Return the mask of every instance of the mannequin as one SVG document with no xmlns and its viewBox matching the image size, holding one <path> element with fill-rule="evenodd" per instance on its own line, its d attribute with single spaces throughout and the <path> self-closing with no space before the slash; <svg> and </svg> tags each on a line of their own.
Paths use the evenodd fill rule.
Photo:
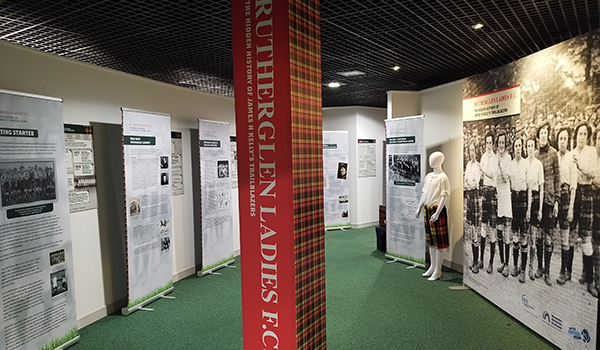
<svg viewBox="0 0 600 350">
<path fill-rule="evenodd" d="M 442 152 L 433 152 L 429 158 L 429 163 L 433 171 L 427 174 L 425 178 L 422 195 L 417 209 L 414 215 L 418 218 L 422 210 L 424 211 L 424 220 L 426 235 L 426 242 L 429 247 L 430 252 L 431 262 L 429 269 L 421 275 L 428 277 L 428 281 L 434 281 L 441 277 L 442 271 L 443 254 L 449 246 L 447 218 L 446 204 L 448 201 L 450 193 L 450 187 L 448 178 L 442 169 L 442 164 L 445 158 Z"/>
</svg>

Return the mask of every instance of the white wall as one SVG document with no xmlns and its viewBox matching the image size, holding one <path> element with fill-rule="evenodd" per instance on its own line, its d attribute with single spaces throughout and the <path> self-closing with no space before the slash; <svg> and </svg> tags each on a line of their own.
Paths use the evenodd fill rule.
<svg viewBox="0 0 600 350">
<path fill-rule="evenodd" d="M 184 178 L 189 180 L 184 183 L 185 195 L 173 197 L 173 249 L 174 259 L 173 272 L 175 280 L 194 274 L 192 185 L 191 180 L 190 136 L 189 128 L 197 128 L 197 118 L 230 122 L 231 135 L 235 134 L 233 99 L 198 92 L 66 59 L 9 43 L 0 40 L 0 89 L 17 91 L 63 98 L 64 123 L 88 124 L 92 121 L 96 122 L 121 124 L 120 106 L 136 109 L 171 114 L 172 130 L 182 132 L 183 144 Z M 78 326 L 82 327 L 106 315 L 97 210 L 71 214 L 71 231 L 72 237 Z M 234 250 L 239 250 L 239 231 L 234 231 L 235 237 Z M 232 194 L 237 203 L 237 189 Z"/>
<path fill-rule="evenodd" d="M 401 117 L 412 116 L 421 114 L 420 93 L 412 91 L 387 91 L 387 119 L 392 119 Z"/>
<path fill-rule="evenodd" d="M 463 194 L 462 190 L 463 178 L 462 123 L 462 90 L 463 80 L 421 91 L 421 114 L 425 114 L 425 144 L 428 154 L 437 151 L 443 152 L 445 156 L 443 168 L 449 178 L 451 189 L 450 201 L 447 207 L 449 217 L 450 247 L 445 253 L 445 258 L 453 268 L 462 271 L 463 257 Z"/>
<path fill-rule="evenodd" d="M 383 203 L 382 181 L 383 177 L 383 147 L 381 143 L 385 136 L 384 131 L 384 121 L 386 117 L 386 109 L 367 107 L 335 107 L 331 108 L 323 108 L 323 131 L 348 131 L 349 139 L 349 157 L 350 205 L 350 220 L 353 228 L 365 227 L 377 224 L 379 219 L 378 207 Z M 358 157 L 357 153 L 358 147 L 358 139 L 377 139 L 376 155 L 377 169 L 377 178 L 358 178 Z"/>
</svg>

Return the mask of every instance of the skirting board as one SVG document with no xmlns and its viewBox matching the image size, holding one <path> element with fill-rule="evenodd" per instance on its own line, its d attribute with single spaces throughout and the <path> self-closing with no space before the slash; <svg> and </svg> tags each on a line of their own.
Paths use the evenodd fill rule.
<svg viewBox="0 0 600 350">
<path fill-rule="evenodd" d="M 351 228 L 355 229 L 359 229 L 367 227 L 376 226 L 380 223 L 379 222 L 377 219 L 376 221 L 374 221 L 363 223 L 355 224 L 351 224 Z"/>
<path fill-rule="evenodd" d="M 443 264 L 443 266 L 445 266 L 460 273 L 463 273 L 463 265 L 455 262 L 444 259 Z"/>
<path fill-rule="evenodd" d="M 193 267 L 188 268 L 173 275 L 173 282 L 176 282 L 194 274 L 195 272 L 195 267 L 191 266 Z"/>
<path fill-rule="evenodd" d="M 107 316 L 107 311 L 106 307 L 102 307 L 85 316 L 77 320 L 77 325 L 78 329 L 81 329 L 88 325 L 89 325 Z"/>
</svg>

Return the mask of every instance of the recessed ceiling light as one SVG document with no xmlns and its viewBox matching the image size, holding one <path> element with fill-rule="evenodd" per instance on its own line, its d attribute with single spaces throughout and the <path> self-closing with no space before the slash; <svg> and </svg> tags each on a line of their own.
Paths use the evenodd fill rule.
<svg viewBox="0 0 600 350">
<path fill-rule="evenodd" d="M 359 71 L 356 70 L 352 71 L 342 72 L 336 73 L 345 77 L 349 77 L 356 76 L 365 75 L 366 73 Z"/>
<path fill-rule="evenodd" d="M 471 27 L 476 30 L 479 29 L 480 29 L 484 26 L 483 25 L 482 23 L 478 23 L 471 26 Z"/>
<path fill-rule="evenodd" d="M 392 68 L 394 71 L 398 71 L 400 68 L 401 67 L 397 65 Z"/>
<path fill-rule="evenodd" d="M 341 86 L 341 83 L 337 82 L 330 82 L 327 86 L 331 88 L 337 88 Z"/>
</svg>

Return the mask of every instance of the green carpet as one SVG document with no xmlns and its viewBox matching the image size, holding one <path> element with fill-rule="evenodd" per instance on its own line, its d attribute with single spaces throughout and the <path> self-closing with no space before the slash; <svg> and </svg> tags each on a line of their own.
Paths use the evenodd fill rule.
<svg viewBox="0 0 600 350">
<path fill-rule="evenodd" d="M 376 248 L 375 228 L 371 228 L 327 232 L 326 241 L 327 348 L 335 350 L 392 349 L 549 349 L 556 348 L 471 290 L 453 292 L 447 287 L 462 284 L 462 275 L 451 270 L 445 270 L 443 280 L 431 282 L 421 276 L 423 269 L 406 269 L 407 265 L 389 262 Z M 219 270 L 223 275 L 212 275 L 201 278 L 193 276 L 175 283 L 174 300 L 161 299 L 147 306 L 155 312 L 138 311 L 129 316 L 111 315 L 80 330 L 81 340 L 71 349 L 198 349 L 223 350 L 243 348 L 242 333 L 240 268 L 226 268 Z M 239 256 L 236 262 L 239 267 Z"/>
</svg>

